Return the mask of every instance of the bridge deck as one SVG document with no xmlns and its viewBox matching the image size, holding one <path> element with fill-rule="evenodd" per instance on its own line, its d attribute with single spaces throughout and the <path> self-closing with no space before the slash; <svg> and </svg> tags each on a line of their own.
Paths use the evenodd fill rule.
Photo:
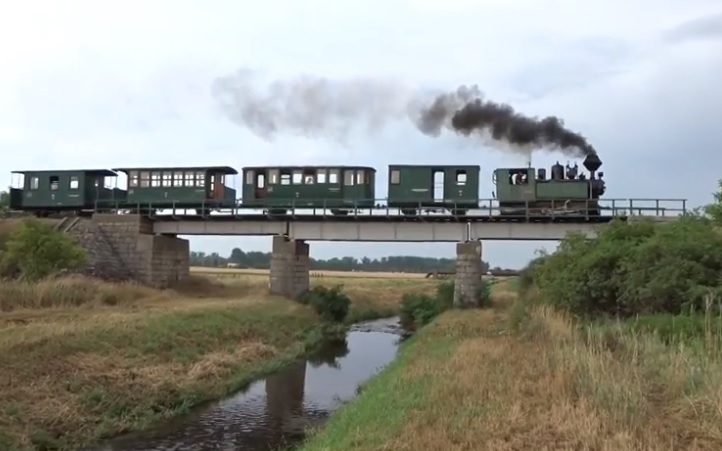
<svg viewBox="0 0 722 451">
<path fill-rule="evenodd" d="M 557 208 L 542 216 L 527 208 L 510 215 L 508 211 L 504 215 L 495 200 L 481 199 L 476 209 L 469 210 L 463 215 L 453 215 L 447 210 L 419 205 L 421 212 L 415 215 L 404 214 L 401 210 L 382 206 L 355 210 L 352 205 L 345 208 L 353 209 L 346 215 L 334 215 L 330 209 L 291 208 L 284 214 L 271 214 L 267 211 L 244 208 L 222 209 L 210 212 L 179 209 L 156 209 L 151 205 L 142 206 L 151 211 L 154 233 L 186 235 L 226 235 L 257 236 L 285 234 L 296 239 L 327 241 L 367 241 L 454 242 L 471 239 L 494 240 L 560 240 L 570 232 L 577 232 L 593 237 L 598 226 L 615 218 L 625 219 L 648 218 L 657 222 L 673 221 L 686 212 L 686 201 L 675 199 L 612 199 L 601 202 L 601 217 Z"/>
<path fill-rule="evenodd" d="M 200 218 L 186 219 L 156 220 L 153 225 L 153 233 L 185 235 L 221 235 L 254 236 L 286 235 L 293 238 L 314 241 L 419 242 L 455 242 L 467 240 L 531 240 L 554 241 L 562 239 L 570 232 L 578 232 L 590 237 L 595 235 L 597 227 L 601 226 L 604 222 L 537 222 L 470 220 L 463 221 L 445 220 L 391 220 L 384 218 L 377 220 L 345 218 L 327 218 L 299 217 L 292 220 L 280 220 L 257 215 L 254 217 L 237 218 L 229 217 L 218 217 L 211 220 Z M 674 221 L 674 217 L 666 217 L 662 222 Z"/>
</svg>

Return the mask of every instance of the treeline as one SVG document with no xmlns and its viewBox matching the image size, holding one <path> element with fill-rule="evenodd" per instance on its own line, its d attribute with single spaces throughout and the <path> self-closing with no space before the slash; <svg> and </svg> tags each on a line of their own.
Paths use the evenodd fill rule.
<svg viewBox="0 0 722 451">
<path fill-rule="evenodd" d="M 311 269 L 324 270 L 350 271 L 405 272 L 420 272 L 424 273 L 437 271 L 446 272 L 454 272 L 456 263 L 455 259 L 411 256 L 391 256 L 378 259 L 371 259 L 367 257 L 359 259 L 352 257 L 332 258 L 327 260 L 321 259 L 310 259 Z M 192 251 L 190 255 L 190 262 L 191 266 L 224 267 L 230 264 L 243 268 L 266 269 L 270 267 L 271 253 L 254 251 L 245 252 L 238 248 L 234 248 L 228 257 L 223 257 L 216 253 L 209 254 Z M 488 263 L 482 262 L 484 272 L 488 271 L 489 267 Z"/>
<path fill-rule="evenodd" d="M 614 222 L 600 229 L 596 239 L 588 240 L 579 235 L 572 235 L 561 242 L 557 251 L 552 254 L 541 254 L 522 273 L 521 288 L 529 294 L 583 317 L 606 316 L 610 315 L 622 317 L 659 313 L 674 314 L 713 309 L 718 310 L 722 292 L 722 180 L 712 203 L 684 216 L 677 221 L 666 224 L 655 224 L 650 221 Z"/>
</svg>

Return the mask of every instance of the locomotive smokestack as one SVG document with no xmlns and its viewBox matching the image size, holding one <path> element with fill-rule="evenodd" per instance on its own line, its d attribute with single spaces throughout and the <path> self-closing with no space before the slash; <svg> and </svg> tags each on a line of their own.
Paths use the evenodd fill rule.
<svg viewBox="0 0 722 451">
<path fill-rule="evenodd" d="M 438 138 L 443 128 L 465 136 L 481 138 L 485 144 L 503 150 L 526 154 L 538 149 L 557 150 L 575 158 L 595 154 L 594 149 L 582 135 L 567 129 L 559 118 L 552 116 L 540 119 L 523 115 L 508 105 L 486 100 L 477 86 L 461 86 L 455 90 L 430 98 L 419 90 L 397 82 L 373 79 L 329 80 L 321 77 L 303 76 L 293 80 L 277 80 L 263 88 L 255 84 L 256 74 L 253 70 L 243 69 L 231 75 L 219 78 L 213 83 L 212 92 L 228 118 L 266 140 L 271 140 L 278 133 L 291 133 L 314 137 L 330 137 L 343 141 L 353 125 L 366 125 L 368 133 L 376 132 L 392 121 L 410 119 L 423 134 Z"/>
<path fill-rule="evenodd" d="M 587 156 L 583 162 L 583 166 L 591 173 L 595 172 L 602 166 L 602 162 L 596 153 L 594 153 Z"/>
</svg>

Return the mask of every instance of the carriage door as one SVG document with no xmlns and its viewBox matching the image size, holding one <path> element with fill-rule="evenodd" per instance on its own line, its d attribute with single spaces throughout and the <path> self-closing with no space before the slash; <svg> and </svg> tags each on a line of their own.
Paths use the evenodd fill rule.
<svg viewBox="0 0 722 451">
<path fill-rule="evenodd" d="M 267 189 L 266 170 L 257 170 L 255 174 L 254 189 L 255 198 L 258 199 L 265 198 L 267 193 Z"/>
<path fill-rule="evenodd" d="M 222 200 L 224 197 L 224 185 L 225 181 L 224 178 L 224 174 L 220 173 L 216 173 L 212 172 L 210 175 L 210 185 L 209 190 L 210 198 L 214 200 Z"/>
<path fill-rule="evenodd" d="M 432 175 L 433 193 L 433 198 L 434 202 L 440 203 L 444 201 L 444 170 L 434 170 Z"/>
</svg>

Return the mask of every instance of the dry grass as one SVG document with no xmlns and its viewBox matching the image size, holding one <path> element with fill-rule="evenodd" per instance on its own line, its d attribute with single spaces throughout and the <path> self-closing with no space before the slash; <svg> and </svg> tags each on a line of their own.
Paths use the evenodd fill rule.
<svg viewBox="0 0 722 451">
<path fill-rule="evenodd" d="M 156 418 L 180 413 L 204 399 L 217 397 L 237 388 L 254 376 L 302 352 L 309 341 L 318 339 L 318 318 L 307 308 L 297 303 L 268 296 L 268 276 L 256 275 L 230 278 L 195 275 L 189 280 L 168 290 L 156 290 L 132 284 L 110 284 L 78 276 L 61 278 L 34 284 L 10 281 L 0 284 L 0 367 L 0 449 L 70 449 L 101 437 L 143 427 Z M 330 278 L 314 280 L 314 284 L 344 284 L 357 319 L 370 314 L 387 314 L 394 309 L 404 290 L 433 286 L 434 281 L 421 281 Z"/>
<path fill-rule="evenodd" d="M 525 310 L 505 292 L 506 302 L 497 297 L 494 310 L 448 312 L 412 340 L 395 363 L 367 385 L 361 397 L 341 412 L 304 450 L 571 450 L 722 450 L 722 365 L 718 349 L 714 355 L 688 346 L 667 347 L 653 335 L 632 333 L 624 327 L 589 326 L 580 330 L 567 317 L 549 309 Z"/>
<path fill-rule="evenodd" d="M 4 280 L 0 282 L 0 311 L 7 312 L 22 309 L 45 309 L 49 308 L 90 307 L 124 305 L 133 305 L 150 300 L 175 299 L 182 297 L 204 297 L 208 298 L 231 297 L 242 297 L 262 294 L 262 285 L 243 281 L 232 283 L 224 283 L 207 277 L 193 276 L 170 289 L 164 290 L 157 290 L 131 282 L 111 283 L 76 275 L 35 282 L 26 282 L 14 280 Z"/>
<path fill-rule="evenodd" d="M 316 317 L 306 308 L 294 302 L 280 299 L 244 299 L 240 300 L 184 299 L 171 302 L 158 297 L 144 305 L 55 310 L 28 310 L 13 312 L 0 325 L 0 400 L 0 449 L 70 449 L 97 438 L 140 427 L 159 417 L 180 413 L 203 399 L 216 397 L 237 388 L 259 372 L 264 371 L 302 352 L 306 341 L 318 335 L 308 335 L 318 323 Z"/>
</svg>

